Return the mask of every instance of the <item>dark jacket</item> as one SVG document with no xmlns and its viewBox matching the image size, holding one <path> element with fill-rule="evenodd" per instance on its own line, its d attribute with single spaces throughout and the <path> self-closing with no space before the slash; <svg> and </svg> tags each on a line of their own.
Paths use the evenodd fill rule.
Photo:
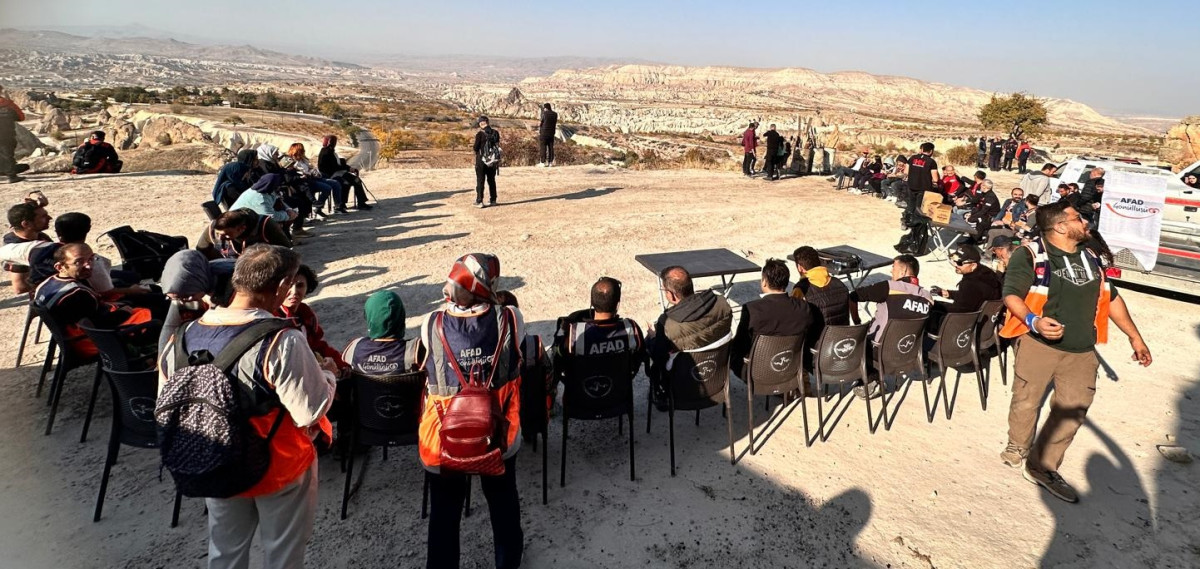
<svg viewBox="0 0 1200 569">
<path fill-rule="evenodd" d="M 474 141 L 473 148 L 475 156 L 475 166 L 487 168 L 482 161 L 482 154 L 485 142 L 485 136 L 492 137 L 493 142 L 499 144 L 500 136 L 498 130 L 488 126 L 487 128 L 477 131 Z"/>
<path fill-rule="evenodd" d="M 335 150 L 333 146 L 325 146 L 320 151 L 318 155 L 318 160 L 317 167 L 323 177 L 330 178 L 336 173 L 347 168 L 341 165 Z"/>
<path fill-rule="evenodd" d="M 985 301 L 1000 299 L 1003 286 L 1000 276 L 992 269 L 979 263 L 975 270 L 963 275 L 957 290 L 949 291 L 950 298 L 955 302 L 946 307 L 947 312 L 973 312 L 979 310 Z"/>
<path fill-rule="evenodd" d="M 557 112 L 550 110 L 544 110 L 541 115 L 541 119 L 539 125 L 539 137 L 543 139 L 548 139 L 556 136 L 558 116 Z"/>
<path fill-rule="evenodd" d="M 656 325 L 656 336 L 651 348 L 654 369 L 659 373 L 664 369 L 668 354 L 673 351 L 684 351 L 697 349 L 714 343 L 730 333 L 732 322 L 732 311 L 726 299 L 707 290 L 685 297 L 680 303 L 666 310 L 660 317 Z"/>
<path fill-rule="evenodd" d="M 750 302 L 744 305 L 735 337 L 731 349 L 730 359 L 731 369 L 740 377 L 744 379 L 743 372 L 744 359 L 749 356 L 754 338 L 761 335 L 774 336 L 799 336 L 804 339 L 813 320 L 812 309 L 806 302 L 792 298 L 785 293 L 766 294 L 761 299 Z"/>
<path fill-rule="evenodd" d="M 251 165 L 257 157 L 253 150 L 242 150 L 238 155 L 238 160 L 224 165 L 219 171 L 212 192 L 213 201 L 221 203 L 224 197 L 228 195 L 228 203 L 232 203 L 244 191 L 252 186 L 256 180 Z"/>
<path fill-rule="evenodd" d="M 975 195 L 970 206 L 970 211 L 966 214 L 965 218 L 967 222 L 975 226 L 977 232 L 980 236 L 984 235 L 990 226 L 992 221 L 1000 211 L 1000 205 L 994 191 L 985 191 Z"/>
<path fill-rule="evenodd" d="M 94 142 L 88 141 L 79 146 L 74 154 L 72 164 L 76 173 L 80 174 L 91 173 L 116 173 L 120 171 L 121 162 L 115 149 L 112 145 L 106 142 Z"/>
<path fill-rule="evenodd" d="M 768 130 L 764 135 L 766 142 L 766 151 L 768 157 L 774 157 L 777 153 L 783 142 L 783 137 L 776 131 Z"/>
</svg>

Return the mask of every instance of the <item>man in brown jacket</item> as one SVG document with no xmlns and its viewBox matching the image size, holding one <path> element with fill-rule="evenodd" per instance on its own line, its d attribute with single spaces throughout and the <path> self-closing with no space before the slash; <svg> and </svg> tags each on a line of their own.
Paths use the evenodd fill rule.
<svg viewBox="0 0 1200 569">
<path fill-rule="evenodd" d="M 682 266 L 674 266 L 664 269 L 659 275 L 663 294 L 670 306 L 659 318 L 656 324 L 650 327 L 650 334 L 647 340 L 652 361 L 650 377 L 654 386 L 652 390 L 656 405 L 662 410 L 666 409 L 665 391 L 657 378 L 662 376 L 671 353 L 700 349 L 732 339 L 732 310 L 725 298 L 707 290 L 696 293 L 689 273 Z"/>
</svg>

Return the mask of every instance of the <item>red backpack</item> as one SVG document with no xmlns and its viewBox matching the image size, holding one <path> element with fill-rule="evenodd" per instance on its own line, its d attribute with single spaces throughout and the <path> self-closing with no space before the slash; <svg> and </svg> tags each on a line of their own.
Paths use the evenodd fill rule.
<svg viewBox="0 0 1200 569">
<path fill-rule="evenodd" d="M 473 365 L 468 376 L 464 375 L 446 339 L 442 328 L 444 313 L 439 313 L 435 328 L 452 368 L 458 377 L 460 390 L 447 401 L 435 403 L 441 424 L 439 435 L 441 446 L 441 469 L 457 473 L 496 476 L 505 474 L 502 449 L 506 424 L 499 402 L 491 390 L 491 383 L 498 367 L 500 353 L 506 342 L 506 336 L 510 331 L 505 317 L 500 320 L 499 340 L 494 354 L 491 374 L 484 379 L 480 364 Z"/>
</svg>

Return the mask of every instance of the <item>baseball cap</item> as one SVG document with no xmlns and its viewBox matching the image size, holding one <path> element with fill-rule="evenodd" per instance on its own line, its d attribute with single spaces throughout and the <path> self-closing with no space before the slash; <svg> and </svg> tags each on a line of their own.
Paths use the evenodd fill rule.
<svg viewBox="0 0 1200 569">
<path fill-rule="evenodd" d="M 957 265 L 962 265 L 970 262 L 977 263 L 981 261 L 982 255 L 978 248 L 972 245 L 961 245 L 950 254 L 949 259 Z"/>
<path fill-rule="evenodd" d="M 1011 245 L 1015 245 L 1019 243 L 1019 239 L 1015 237 L 1011 237 L 1002 235 L 994 237 L 989 246 L 991 248 L 1005 247 Z"/>
</svg>

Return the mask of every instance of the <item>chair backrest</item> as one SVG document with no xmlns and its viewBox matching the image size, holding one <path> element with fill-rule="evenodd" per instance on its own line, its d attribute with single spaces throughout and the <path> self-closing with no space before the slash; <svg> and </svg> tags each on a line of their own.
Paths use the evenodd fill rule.
<svg viewBox="0 0 1200 569">
<path fill-rule="evenodd" d="M 353 373 L 351 378 L 353 382 L 357 424 L 362 442 L 374 446 L 414 444 L 421 414 L 420 404 L 426 381 L 426 372 L 420 371 L 398 374 L 377 376 Z"/>
<path fill-rule="evenodd" d="M 130 354 L 122 338 L 119 330 L 115 330 L 95 328 L 88 320 L 83 320 L 78 325 L 95 345 L 100 353 L 102 364 L 105 369 L 123 372 L 141 371 L 154 368 L 155 363 L 155 357 L 136 356 Z"/>
<path fill-rule="evenodd" d="M 154 412 L 156 404 L 158 375 L 156 370 L 130 371 L 120 371 L 105 369 L 114 402 L 114 421 L 117 421 L 119 441 L 123 444 L 143 448 L 158 448 L 157 427 Z"/>
<path fill-rule="evenodd" d="M 924 330 L 927 318 L 903 319 L 889 318 L 883 330 L 880 341 L 876 349 L 876 357 L 881 374 L 888 374 L 909 371 L 920 371 L 923 367 L 923 350 Z"/>
<path fill-rule="evenodd" d="M 981 349 L 988 348 L 996 344 L 998 332 L 1002 322 L 1001 317 L 1005 310 L 1005 306 L 1002 300 L 990 300 L 983 303 L 980 310 L 979 331 L 977 342 L 977 347 Z"/>
<path fill-rule="evenodd" d="M 706 408 L 724 401 L 724 391 L 728 381 L 730 344 L 726 343 L 718 348 L 706 351 L 690 352 L 681 352 L 676 354 L 666 378 L 675 408 L 684 410 Z"/>
<path fill-rule="evenodd" d="M 219 218 L 222 212 L 218 204 L 214 201 L 210 201 L 202 202 L 201 207 L 210 221 L 214 221 Z"/>
<path fill-rule="evenodd" d="M 747 381 L 755 394 L 766 394 L 771 395 L 784 393 L 797 387 L 796 379 L 798 374 L 802 372 L 802 354 L 804 338 L 800 336 L 770 336 L 760 335 L 753 340 L 748 361 L 745 370 Z"/>
<path fill-rule="evenodd" d="M 549 364 L 538 335 L 527 335 L 522 345 L 523 363 L 521 374 L 522 379 L 520 389 L 520 414 L 522 431 L 529 433 L 545 433 L 548 424 L 546 375 Z"/>
<path fill-rule="evenodd" d="M 160 234 L 143 230 L 135 230 L 129 226 L 122 226 L 110 230 L 102 234 L 108 236 L 113 242 L 121 256 L 124 269 L 136 272 L 140 278 L 158 281 L 161 277 L 167 259 L 175 253 L 188 248 L 188 241 L 186 237 Z"/>
<path fill-rule="evenodd" d="M 976 349 L 976 332 L 981 312 L 967 312 L 946 314 L 942 320 L 938 333 L 938 338 L 930 352 L 938 354 L 942 368 L 949 368 L 967 364 L 974 361 Z"/>
<path fill-rule="evenodd" d="M 70 338 L 72 337 L 67 331 L 65 327 L 53 317 L 50 311 L 35 303 L 31 303 L 32 310 L 45 326 L 50 333 L 52 338 L 59 348 L 59 352 L 67 363 L 67 368 L 71 369 L 85 363 L 72 348 Z"/>
<path fill-rule="evenodd" d="M 631 354 L 626 351 L 592 355 L 567 354 L 563 359 L 564 364 L 563 383 L 564 387 L 563 398 L 564 413 L 572 419 L 598 419 L 616 417 L 631 411 L 633 398 L 633 378 Z"/>
<path fill-rule="evenodd" d="M 826 326 L 817 345 L 817 355 L 815 359 L 814 368 L 823 382 L 839 382 L 862 378 L 866 362 L 868 325 L 847 325 L 845 326 Z"/>
</svg>

